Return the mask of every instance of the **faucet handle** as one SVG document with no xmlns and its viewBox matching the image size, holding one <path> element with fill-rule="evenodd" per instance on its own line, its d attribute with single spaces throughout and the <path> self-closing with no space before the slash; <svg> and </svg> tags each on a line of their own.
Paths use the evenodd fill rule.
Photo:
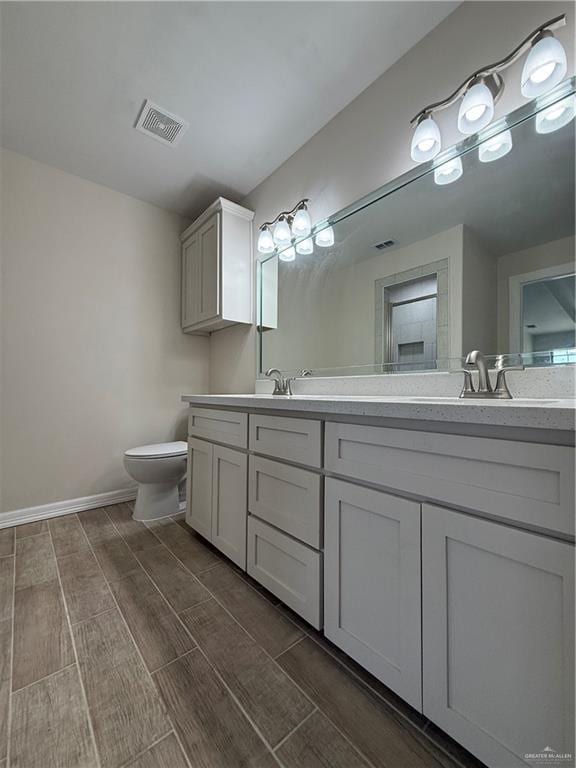
<svg viewBox="0 0 576 768">
<path fill-rule="evenodd" d="M 521 362 L 519 365 L 505 366 L 502 365 L 502 360 L 498 360 L 496 369 L 497 373 L 496 383 L 494 391 L 497 397 L 504 399 L 512 399 L 512 394 L 510 393 L 505 375 L 509 371 L 521 371 L 525 370 L 525 366 Z"/>
<path fill-rule="evenodd" d="M 464 383 L 459 398 L 464 398 L 476 392 L 473 384 L 472 373 L 469 369 L 462 368 L 460 369 L 454 369 L 449 372 L 452 373 L 460 373 L 464 374 Z"/>
</svg>

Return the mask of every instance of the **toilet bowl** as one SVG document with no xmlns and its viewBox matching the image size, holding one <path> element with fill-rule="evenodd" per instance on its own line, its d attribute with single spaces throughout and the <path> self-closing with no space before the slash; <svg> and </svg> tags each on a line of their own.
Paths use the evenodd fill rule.
<svg viewBox="0 0 576 768">
<path fill-rule="evenodd" d="M 176 442 L 147 445 L 127 450 L 124 455 L 124 466 L 126 471 L 138 484 L 137 494 L 133 517 L 136 520 L 144 521 L 161 518 L 177 514 L 179 509 L 178 485 L 185 476 L 187 460 L 187 444 L 181 440 Z"/>
</svg>

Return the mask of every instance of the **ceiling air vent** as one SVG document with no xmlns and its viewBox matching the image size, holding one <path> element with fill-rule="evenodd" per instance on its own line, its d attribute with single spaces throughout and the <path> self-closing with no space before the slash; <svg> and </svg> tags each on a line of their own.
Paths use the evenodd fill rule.
<svg viewBox="0 0 576 768">
<path fill-rule="evenodd" d="M 181 118 L 154 104 L 147 99 L 143 106 L 136 124 L 135 128 L 139 131 L 169 146 L 176 146 L 189 126 L 189 124 Z"/>
<path fill-rule="evenodd" d="M 379 250 L 382 250 L 387 249 L 391 247 L 397 243 L 393 239 L 389 239 L 376 244 L 373 247 Z"/>
</svg>

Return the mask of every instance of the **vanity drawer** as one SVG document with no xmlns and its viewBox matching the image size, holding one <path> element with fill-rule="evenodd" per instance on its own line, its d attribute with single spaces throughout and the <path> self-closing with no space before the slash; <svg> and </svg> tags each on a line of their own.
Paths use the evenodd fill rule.
<svg viewBox="0 0 576 768">
<path fill-rule="evenodd" d="M 249 510 L 255 515 L 300 540 L 316 548 L 321 548 L 322 515 L 321 510 L 321 496 L 322 478 L 315 473 L 256 456 L 251 456 L 249 466 Z"/>
<path fill-rule="evenodd" d="M 256 580 L 317 629 L 322 628 L 322 555 L 252 516 L 248 518 L 247 572 Z"/>
<path fill-rule="evenodd" d="M 320 467 L 322 462 L 322 428 L 321 421 L 254 414 L 250 416 L 249 443 L 251 451 L 284 459 L 313 467 Z"/>
<path fill-rule="evenodd" d="M 574 533 L 574 448 L 424 432 L 334 423 L 327 423 L 325 437 L 325 466 L 331 472 L 414 494 L 429 500 L 436 500 L 518 522 L 568 534 Z"/>
<path fill-rule="evenodd" d="M 189 420 L 188 435 L 194 437 L 198 437 L 241 448 L 247 448 L 247 431 L 248 415 L 244 413 L 233 411 L 191 407 L 189 414 Z"/>
</svg>

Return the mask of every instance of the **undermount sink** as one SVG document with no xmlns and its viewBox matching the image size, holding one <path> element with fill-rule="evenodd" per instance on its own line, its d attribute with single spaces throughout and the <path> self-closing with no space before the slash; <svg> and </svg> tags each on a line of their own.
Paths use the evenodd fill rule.
<svg viewBox="0 0 576 768">
<path fill-rule="evenodd" d="M 544 399 L 522 398 L 503 399 L 491 398 L 470 398 L 421 396 L 423 397 L 410 397 L 410 402 L 434 403 L 449 402 L 454 403 L 459 402 L 469 404 L 503 403 L 504 404 L 523 404 L 538 406 L 545 406 L 550 404 L 559 402 L 559 399 Z"/>
</svg>

